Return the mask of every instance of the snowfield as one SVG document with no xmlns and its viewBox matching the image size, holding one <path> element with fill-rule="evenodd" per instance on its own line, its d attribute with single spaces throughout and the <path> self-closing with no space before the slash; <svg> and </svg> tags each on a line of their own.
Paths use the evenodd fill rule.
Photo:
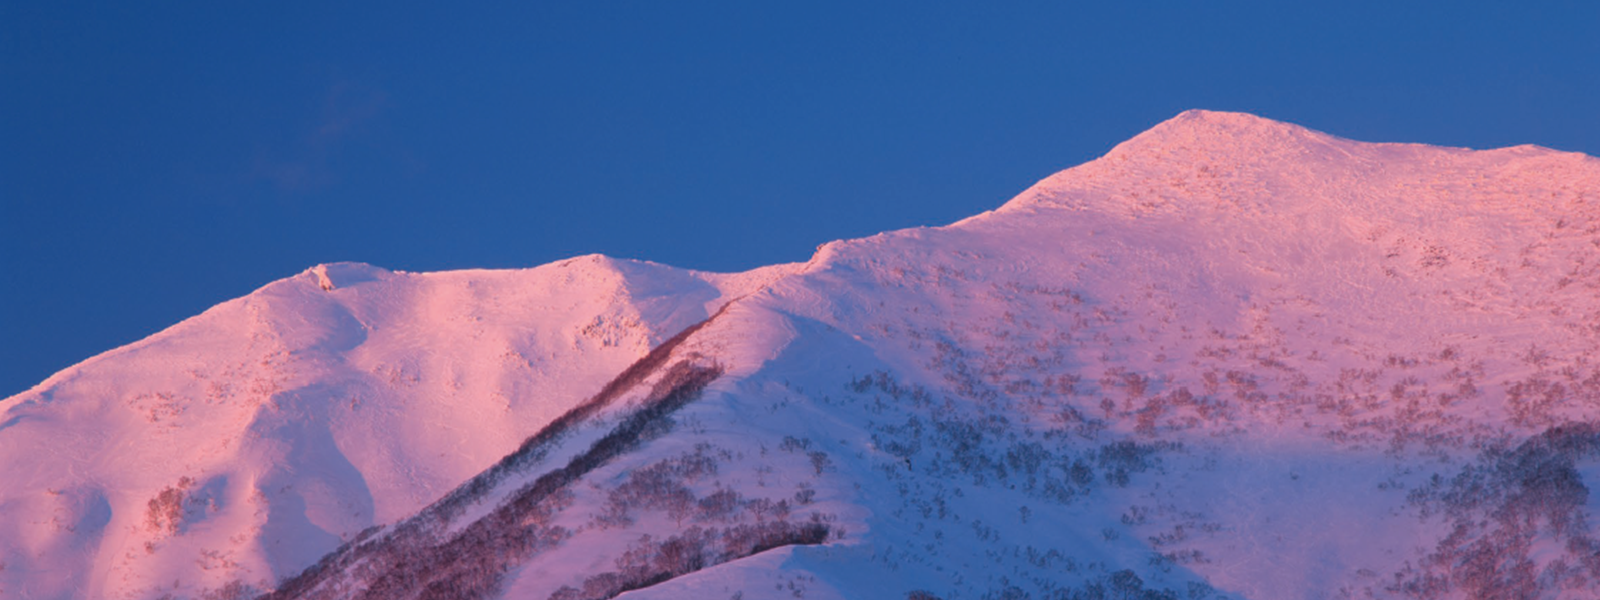
<svg viewBox="0 0 1600 600">
<path fill-rule="evenodd" d="M 458 598 L 852 598 L 965 599 L 1600 598 L 1600 500 L 1589 492 L 1600 470 L 1600 158 L 1528 146 L 1485 151 L 1357 142 L 1245 114 L 1188 111 L 1122 144 L 1100 159 L 1051 176 L 995 210 L 943 227 L 904 230 L 823 245 L 810 261 L 722 275 L 590 255 L 526 270 L 407 274 L 349 262 L 318 266 L 62 372 L 0 404 L 0 598 Z"/>
</svg>

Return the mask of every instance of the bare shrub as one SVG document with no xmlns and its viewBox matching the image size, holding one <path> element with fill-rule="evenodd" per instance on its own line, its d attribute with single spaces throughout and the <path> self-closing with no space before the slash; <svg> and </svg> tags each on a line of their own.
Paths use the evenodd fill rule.
<svg viewBox="0 0 1600 600">
<path fill-rule="evenodd" d="M 698 501 L 695 518 L 702 521 L 723 521 L 731 519 L 742 506 L 741 497 L 739 493 L 731 489 L 721 488 Z"/>
<path fill-rule="evenodd" d="M 824 471 L 832 466 L 832 462 L 827 453 L 820 451 L 810 451 L 807 455 L 817 475 L 821 475 Z"/>
<path fill-rule="evenodd" d="M 165 532 L 171 534 L 177 534 L 184 520 L 186 491 L 195 482 L 190 478 L 186 476 L 180 478 L 176 486 L 168 486 L 147 503 L 146 524 L 149 530 L 154 533 Z"/>
<path fill-rule="evenodd" d="M 606 600 L 625 592 L 650 586 L 721 563 L 739 559 L 770 549 L 790 545 L 814 545 L 826 541 L 830 530 L 821 517 L 814 514 L 811 522 L 801 524 L 779 521 L 740 525 L 724 529 L 692 527 L 680 534 L 659 541 L 645 534 L 614 561 L 616 570 L 587 577 L 581 587 L 563 586 L 550 596 L 550 600 Z"/>
<path fill-rule="evenodd" d="M 236 579 L 229 582 L 222 587 L 204 592 L 201 596 L 201 600 L 245 600 L 253 597 L 257 593 L 250 585 Z"/>
<path fill-rule="evenodd" d="M 1177 448 L 1177 445 L 1169 442 L 1158 442 L 1147 444 L 1142 444 L 1130 441 L 1120 441 L 1108 444 L 1100 448 L 1096 456 L 1098 465 L 1104 473 L 1106 482 L 1118 487 L 1124 487 L 1129 483 L 1131 474 L 1143 472 L 1156 465 L 1154 457 L 1158 452 Z"/>
<path fill-rule="evenodd" d="M 1600 578 L 1600 542 L 1589 536 L 1584 512 L 1590 492 L 1576 469 L 1576 461 L 1600 455 L 1600 424 L 1582 423 L 1551 428 L 1513 449 L 1489 449 L 1479 460 L 1448 480 L 1436 474 L 1429 484 L 1411 491 L 1407 499 L 1425 515 L 1444 514 L 1452 531 L 1440 541 L 1418 570 L 1398 577 L 1390 590 L 1416 598 L 1436 598 L 1459 592 L 1470 598 L 1531 598 L 1558 587 L 1573 585 L 1595 592 L 1595 581 Z M 1536 562 L 1531 555 L 1535 541 L 1551 537 L 1563 547 L 1566 555 Z"/>
</svg>

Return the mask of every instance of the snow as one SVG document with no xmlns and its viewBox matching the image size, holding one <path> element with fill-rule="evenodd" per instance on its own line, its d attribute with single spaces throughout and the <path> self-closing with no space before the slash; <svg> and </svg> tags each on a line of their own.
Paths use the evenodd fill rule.
<svg viewBox="0 0 1600 600">
<path fill-rule="evenodd" d="M 573 594 L 667 554 L 663 542 L 699 534 L 708 548 L 735 548 L 734 530 L 785 523 L 793 542 L 752 554 L 705 554 L 704 563 L 620 597 L 897 598 L 919 589 L 942 598 L 1065 597 L 1098 589 L 1124 595 L 1163 590 L 1187 598 L 1439 597 L 1510 593 L 1553 598 L 1600 591 L 1586 528 L 1561 524 L 1593 517 L 1592 495 L 1572 496 L 1566 473 L 1586 484 L 1600 453 L 1587 426 L 1600 406 L 1600 159 L 1528 146 L 1485 151 L 1357 142 L 1245 114 L 1188 111 L 1116 147 L 1103 158 L 1048 177 L 997 209 L 945 227 L 911 229 L 824 244 L 809 262 L 720 275 L 592 255 L 525 270 L 404 274 L 351 263 L 318 266 L 56 375 L 0 406 L 0 591 L 26 598 L 214 597 L 232 582 L 266 593 L 370 526 L 388 526 L 344 551 L 361 557 L 295 597 L 354 597 L 385 570 L 397 544 L 445 545 L 499 514 L 552 472 L 572 478 L 517 518 L 557 540 L 506 563 L 487 597 L 545 599 L 566 585 Z M 591 397 L 605 401 L 453 513 L 437 533 L 417 514 Z M 719 373 L 691 402 L 653 413 L 677 364 Z M 1459 549 L 1486 548 L 1532 565 L 1528 581 L 1482 575 Z M 692 458 L 713 466 L 643 486 L 634 479 Z M 596 450 L 631 424 L 649 421 L 646 433 L 613 454 Z M 648 365 L 613 398 L 600 390 L 632 364 Z M 1534 514 L 1520 529 L 1494 529 L 1503 514 Z M 822 541 L 798 533 L 805 522 L 826 527 Z M 1539 478 L 1504 469 L 1538 463 Z M 677 347 L 662 343 L 702 321 Z M 155 506 L 177 496 L 173 520 Z"/>
</svg>

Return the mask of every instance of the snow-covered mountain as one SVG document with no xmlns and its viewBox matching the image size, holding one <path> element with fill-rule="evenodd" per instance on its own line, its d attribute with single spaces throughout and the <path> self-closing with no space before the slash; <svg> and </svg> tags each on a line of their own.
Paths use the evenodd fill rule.
<svg viewBox="0 0 1600 600">
<path fill-rule="evenodd" d="M 1244 114 L 1189 111 L 1118 146 L 1103 158 L 1053 175 L 996 210 L 952 224 L 825 244 L 809 262 L 720 275 L 591 255 L 527 270 L 403 274 L 351 263 L 319 266 L 66 370 L 0 406 L 0 597 L 35 598 L 914 598 L 1591 598 L 1600 595 L 1600 498 L 1588 493 L 1600 469 L 1600 160 L 1529 146 L 1486 151 L 1356 142 Z"/>
</svg>

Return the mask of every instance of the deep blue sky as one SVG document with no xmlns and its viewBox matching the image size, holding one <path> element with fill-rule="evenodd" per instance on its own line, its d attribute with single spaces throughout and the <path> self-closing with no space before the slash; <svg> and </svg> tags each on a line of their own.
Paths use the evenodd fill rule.
<svg viewBox="0 0 1600 600">
<path fill-rule="evenodd" d="M 490 8 L 392 2 L 367 5 L 198 2 L 0 2 L 0 397 L 21 391 L 51 373 L 320 262 L 351 260 L 416 271 L 477 267 L 527 267 L 591 251 L 724 272 L 807 258 L 820 242 L 911 226 L 944 224 L 996 206 L 1040 178 L 1094 156 L 1188 107 L 1247 111 L 1357 139 L 1487 147 L 1531 143 L 1600 155 L 1600 2 L 1317 3 L 1205 2 L 1042 3 L 1001 10 L 917 2 L 524 3 Z"/>
</svg>

